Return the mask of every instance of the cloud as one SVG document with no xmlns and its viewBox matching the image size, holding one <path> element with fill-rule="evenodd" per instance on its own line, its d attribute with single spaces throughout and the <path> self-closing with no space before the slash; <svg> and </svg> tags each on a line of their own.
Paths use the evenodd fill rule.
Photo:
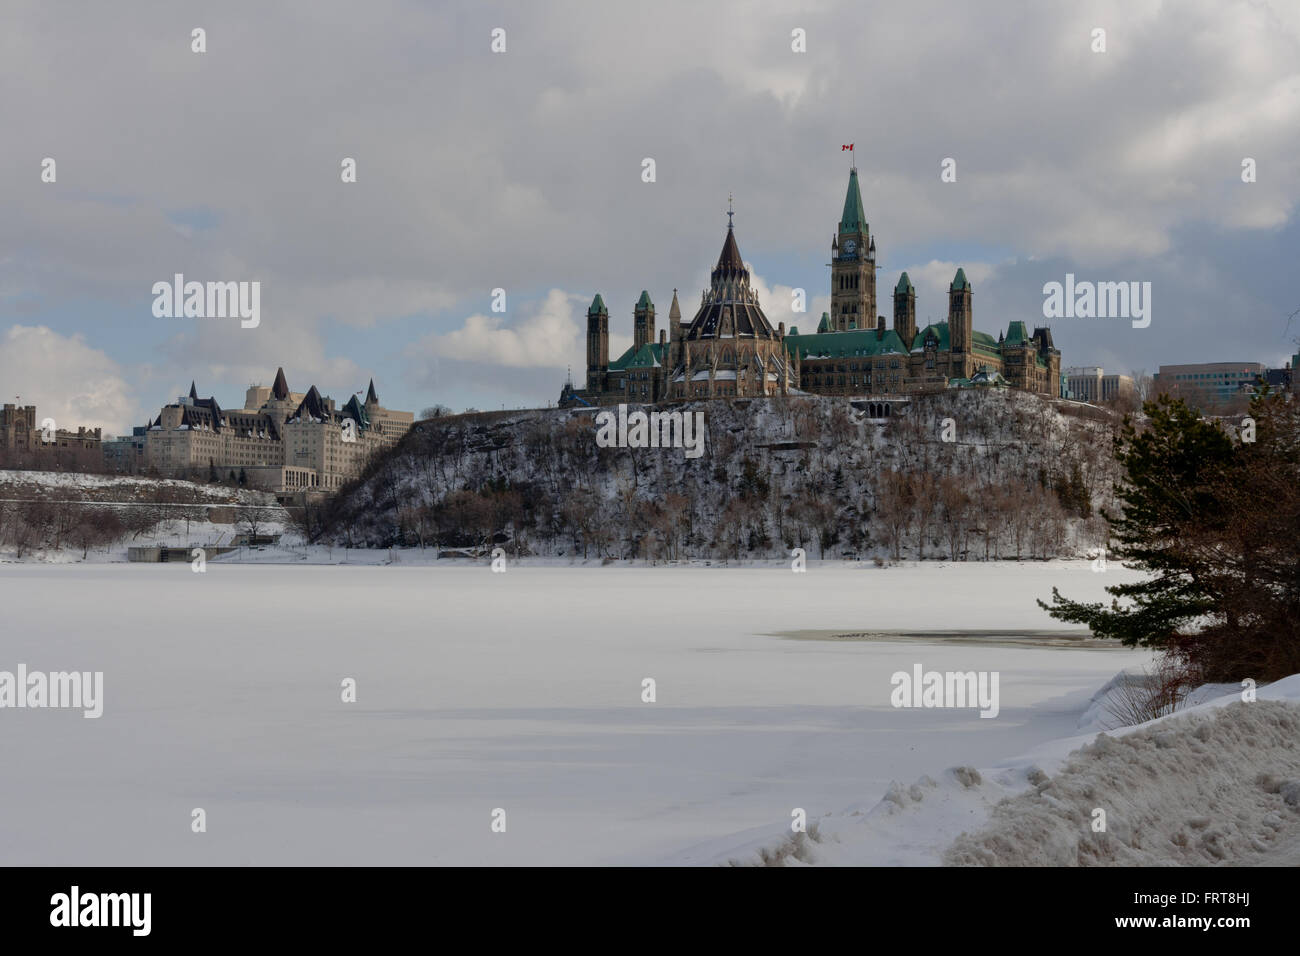
<svg viewBox="0 0 1300 956">
<path fill-rule="evenodd" d="M 803 334 L 815 331 L 823 312 L 830 312 L 830 294 L 815 294 L 829 283 L 829 277 L 815 289 L 803 289 L 805 310 L 797 313 L 793 310 L 795 287 L 778 283 L 770 286 L 766 280 L 755 272 L 752 265 L 746 262 L 751 272 L 751 287 L 758 293 L 760 306 L 774 329 L 783 321 L 788 332 L 792 326 L 797 326 Z M 683 322 L 688 323 L 691 317 L 683 315 Z"/>
<path fill-rule="evenodd" d="M 461 327 L 450 332 L 430 334 L 408 350 L 408 354 L 423 352 L 448 360 L 491 363 L 509 368 L 561 368 L 571 362 L 581 344 L 582 327 L 576 317 L 582 307 L 580 297 L 552 288 L 540 305 L 516 323 L 506 326 L 504 314 L 474 314 L 467 317 Z"/>
<path fill-rule="evenodd" d="M 948 261 L 931 260 L 924 263 L 909 266 L 900 271 L 906 271 L 916 291 L 916 303 L 918 325 L 947 321 L 949 301 L 949 288 L 959 267 L 963 269 L 971 285 L 977 328 L 981 312 L 979 293 L 982 285 L 994 278 L 998 267 L 990 263 L 972 262 L 957 263 Z M 893 283 L 878 285 L 877 295 L 878 307 L 892 319 L 892 305 Z"/>
<path fill-rule="evenodd" d="M 3 345 L 0 349 L 0 382 L 6 390 L 4 401 L 28 405 L 35 405 L 40 418 L 53 417 L 58 428 L 99 427 L 114 433 L 128 432 L 135 410 L 135 403 L 122 368 L 104 353 L 87 345 L 82 335 L 64 336 L 44 326 L 13 325 L 3 334 Z"/>
<path fill-rule="evenodd" d="M 208 11 L 209 53 L 189 53 L 189 25 L 163 0 L 139 0 L 129 17 L 102 3 L 66 15 L 37 0 L 10 0 L 0 70 L 0 106 L 9 139 L 34 146 L 0 153 L 0 313 L 33 324 L 42 313 L 82 315 L 87 341 L 167 365 L 162 382 L 216 374 L 263 379 L 266 365 L 295 363 L 303 377 L 351 383 L 364 363 L 412 364 L 403 384 L 426 382 L 412 348 L 449 383 L 475 365 L 478 379 L 516 390 L 526 369 L 580 367 L 585 306 L 598 288 L 610 304 L 616 355 L 638 290 L 654 289 L 662 327 L 670 288 L 679 287 L 689 321 L 701 270 L 715 259 L 733 191 L 742 250 L 763 266 L 762 302 L 772 321 L 808 327 L 827 306 L 826 247 L 843 202 L 843 143 L 855 141 L 865 204 L 881 256 L 879 311 L 891 315 L 887 294 L 903 263 L 963 261 L 986 305 L 1000 277 L 979 277 L 977 262 L 1049 260 L 1077 273 L 1150 274 L 1175 261 L 1215 286 L 1261 287 L 1251 265 L 1224 266 L 1261 234 L 1296 254 L 1300 108 L 1300 5 L 1210 0 L 1097 0 L 1077 9 L 1054 4 L 812 1 L 793 14 L 784 2 L 601 4 L 570 0 L 502 8 L 372 0 L 361 17 L 343 0 L 317 0 L 307 20 L 278 5 L 223 4 Z M 179 271 L 198 279 L 263 281 L 265 334 L 252 339 L 145 322 L 150 285 Z M 1213 359 L 1224 339 L 1189 303 L 1142 347 L 1197 351 Z M 1273 317 L 1295 309 L 1286 290 L 1231 301 L 1241 351 L 1259 351 Z M 574 307 L 494 315 L 483 304 L 492 288 L 586 290 Z M 920 314 L 945 315 L 948 280 L 915 266 Z M 58 184 L 41 184 L 34 155 L 58 159 Z M 788 312 L 791 287 L 809 291 L 808 315 Z M 490 29 L 507 27 L 508 53 L 489 53 Z M 410 346 L 412 316 L 439 332 Z M 1091 28 L 1107 27 L 1108 52 L 1090 52 Z M 939 162 L 956 158 L 958 181 L 940 183 Z M 357 183 L 340 182 L 342 158 L 357 159 Z M 1035 309 L 1029 294 L 1006 302 L 1007 315 Z M 1258 182 L 1240 182 L 1244 156 L 1258 161 Z M 793 28 L 807 30 L 807 54 L 791 51 Z M 655 183 L 640 180 L 645 156 L 657 162 Z M 628 37 L 635 37 L 636 60 L 654 68 L 628 68 Z M 1209 256 L 1188 239 L 1213 234 Z M 427 396 L 385 393 L 412 406 Z"/>
</svg>

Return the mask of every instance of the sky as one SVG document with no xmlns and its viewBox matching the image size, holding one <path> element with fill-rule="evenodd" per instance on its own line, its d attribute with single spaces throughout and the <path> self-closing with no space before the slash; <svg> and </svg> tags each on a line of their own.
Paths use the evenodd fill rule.
<svg viewBox="0 0 1300 956">
<path fill-rule="evenodd" d="M 295 392 L 314 384 L 341 403 L 373 379 L 383 405 L 394 409 L 536 407 L 556 401 L 570 366 L 579 387 L 585 375 L 585 310 L 598 291 L 610 309 L 612 354 L 631 345 L 634 302 L 647 289 L 663 329 L 674 288 L 689 322 L 724 240 L 728 195 L 734 196 L 736 235 L 769 319 L 811 331 L 830 300 L 829 248 L 844 201 L 851 142 L 879 263 L 878 311 L 892 317 L 888 292 L 905 269 L 917 287 L 918 320 L 947 318 L 946 288 L 959 264 L 973 283 L 975 327 L 995 335 L 1014 321 L 1050 326 L 1064 366 L 1099 365 L 1120 373 L 1198 361 L 1288 362 L 1300 337 L 1300 3 L 1278 0 L 891 2 L 420 3 L 413 0 L 71 3 L 67 0 L 8 0 L 0 48 L 0 394 L 69 425 L 129 431 L 190 387 L 237 408 L 248 384 L 270 384 L 281 365 Z M 1044 285 L 1075 280 L 1151 282 L 1151 325 L 1137 329 L 1125 318 L 1043 318 Z M 189 281 L 260 282 L 260 320 L 155 316 L 153 287 L 179 273 Z M 806 290 L 807 315 L 792 312 L 793 289 Z M 343 159 L 356 160 L 356 182 L 342 182 Z M 956 181 L 941 179 L 943 160 L 955 159 Z M 1243 160 L 1254 159 L 1254 182 L 1243 182 Z M 195 28 L 203 29 L 206 52 L 193 51 Z M 505 312 L 493 311 L 495 289 L 504 290 Z"/>
</svg>

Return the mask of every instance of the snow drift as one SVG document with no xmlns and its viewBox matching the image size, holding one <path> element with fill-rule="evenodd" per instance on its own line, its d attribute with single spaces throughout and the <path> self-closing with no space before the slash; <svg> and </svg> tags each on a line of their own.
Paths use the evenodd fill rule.
<svg viewBox="0 0 1300 956">
<path fill-rule="evenodd" d="M 823 816 L 802 833 L 774 840 L 770 831 L 697 849 L 677 861 L 748 865 L 941 865 L 1083 866 L 1256 865 L 1300 862 L 1300 674 L 1261 688 L 1256 702 L 1243 703 L 1238 690 L 1147 723 L 1088 738 L 1074 737 L 1050 743 L 990 770 L 956 767 L 906 786 L 895 782 L 877 805 Z M 1105 810 L 1105 831 L 1093 831 L 1097 809 Z"/>
</svg>

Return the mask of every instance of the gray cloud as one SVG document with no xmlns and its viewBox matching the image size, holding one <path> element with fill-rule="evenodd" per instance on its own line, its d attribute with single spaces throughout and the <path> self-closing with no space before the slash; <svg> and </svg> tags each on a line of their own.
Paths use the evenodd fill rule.
<svg viewBox="0 0 1300 956">
<path fill-rule="evenodd" d="M 1158 315 L 1144 340 L 1117 329 L 1060 329 L 1066 359 L 1152 366 L 1162 357 L 1219 358 L 1224 316 L 1241 323 L 1235 348 L 1249 358 L 1288 347 L 1260 329 L 1284 308 L 1284 290 L 1263 290 L 1231 252 L 1264 235 L 1296 255 L 1295 208 L 1300 189 L 1300 8 L 1284 3 L 1126 0 L 1078 5 L 818 2 L 791 12 L 785 3 L 456 5 L 376 0 L 363 6 L 324 1 L 307 5 L 249 3 L 92 5 L 9 4 L 0 73 L 0 108 L 11 148 L 0 155 L 0 332 L 39 302 L 44 312 L 90 302 L 82 330 L 93 348 L 109 336 L 131 342 L 142 367 L 161 362 L 165 381 L 209 374 L 239 388 L 266 364 L 297 364 L 304 378 L 352 382 L 365 363 L 325 338 L 334 329 L 383 338 L 396 318 L 427 314 L 428 328 L 386 343 L 412 404 L 462 404 L 446 347 L 497 286 L 509 290 L 514 317 L 545 311 L 548 289 L 564 289 L 582 303 L 605 292 L 616 332 L 631 332 L 631 302 L 650 288 L 665 324 L 671 289 L 678 286 L 688 320 L 722 236 L 727 192 L 735 192 L 741 250 L 770 285 L 827 294 L 826 252 L 843 195 L 845 164 L 838 144 L 855 141 L 869 219 L 878 235 L 882 291 L 903 270 L 961 261 L 977 279 L 977 325 L 995 332 L 1013 317 L 1033 322 L 1044 282 L 1065 272 L 1156 281 Z M 92 314 L 146 308 L 149 285 L 178 271 L 201 278 L 263 280 L 276 318 L 251 338 L 204 327 L 106 326 Z M 539 373 L 509 375 L 500 400 L 549 401 L 560 383 Z M 921 290 L 920 313 L 943 314 L 942 279 Z M 175 221 L 175 210 L 211 209 L 216 224 L 196 229 Z M 437 394 L 418 359 L 442 342 Z M 58 159 L 58 184 L 39 183 L 41 157 Z M 465 351 L 481 382 L 492 380 L 494 364 Z M 1259 182 L 1240 183 L 1241 157 L 1257 159 Z M 189 30 L 207 29 L 208 53 L 189 52 Z M 507 29 L 508 53 L 489 52 L 490 29 Z M 358 183 L 339 182 L 342 158 L 358 160 Z M 939 161 L 957 159 L 958 182 L 939 182 Z M 807 30 L 808 54 L 790 52 L 790 30 Z M 1108 52 L 1091 53 L 1090 30 L 1107 29 Z M 642 158 L 656 159 L 657 182 L 640 182 Z"/>
</svg>

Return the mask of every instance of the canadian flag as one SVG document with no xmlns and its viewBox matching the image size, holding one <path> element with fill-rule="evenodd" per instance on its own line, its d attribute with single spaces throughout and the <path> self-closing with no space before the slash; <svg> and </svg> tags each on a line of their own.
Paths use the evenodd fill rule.
<svg viewBox="0 0 1300 956">
<path fill-rule="evenodd" d="M 848 150 L 849 151 L 853 151 L 854 147 L 854 144 L 848 144 L 841 147 L 842 151 Z"/>
</svg>

